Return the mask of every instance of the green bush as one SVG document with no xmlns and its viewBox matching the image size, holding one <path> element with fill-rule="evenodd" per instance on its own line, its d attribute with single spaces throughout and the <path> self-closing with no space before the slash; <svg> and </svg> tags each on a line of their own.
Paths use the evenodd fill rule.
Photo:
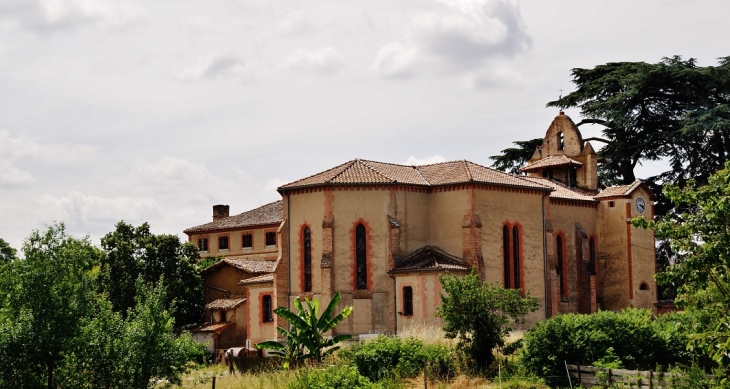
<svg viewBox="0 0 730 389">
<path fill-rule="evenodd" d="M 348 365 L 336 365 L 323 369 L 302 369 L 297 372 L 296 380 L 288 385 L 289 389 L 363 389 L 378 388 L 379 386 L 375 385 L 367 378 L 361 375 L 355 367 Z"/>
<path fill-rule="evenodd" d="M 424 345 L 420 340 L 413 338 L 402 339 L 380 336 L 374 339 L 364 342 L 340 353 L 341 358 L 351 360 L 362 375 L 373 381 L 380 381 L 384 379 L 393 377 L 410 378 L 418 376 L 427 365 L 429 375 L 436 378 L 447 378 L 455 375 L 456 369 L 454 350 L 442 345 Z"/>
<path fill-rule="evenodd" d="M 572 364 L 590 365 L 595 363 L 619 365 L 627 369 L 653 370 L 658 365 L 666 366 L 670 364 L 691 363 L 686 353 L 675 353 L 686 347 L 686 337 L 680 327 L 672 326 L 673 321 L 669 318 L 656 321 L 651 317 L 651 310 L 627 309 L 618 313 L 603 311 L 588 315 L 567 313 L 536 324 L 524 337 L 525 346 L 520 356 L 521 362 L 531 373 L 541 376 L 565 376 L 565 362 Z"/>
</svg>

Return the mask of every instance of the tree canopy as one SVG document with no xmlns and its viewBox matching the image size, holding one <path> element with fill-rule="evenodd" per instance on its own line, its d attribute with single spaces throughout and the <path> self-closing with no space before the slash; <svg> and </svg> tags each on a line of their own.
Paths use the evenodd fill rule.
<svg viewBox="0 0 730 389">
<path fill-rule="evenodd" d="M 538 304 L 537 299 L 529 296 L 529 290 L 525 298 L 521 296 L 522 291 L 517 289 L 507 289 L 494 285 L 482 284 L 478 276 L 473 272 L 466 276 L 457 276 L 448 274 L 440 277 L 440 281 L 444 293 L 441 294 L 442 304 L 438 309 L 437 316 L 442 317 L 445 323 L 444 330 L 447 338 L 453 339 L 458 338 L 460 347 L 472 357 L 480 369 L 488 368 L 493 359 L 492 350 L 496 347 L 505 345 L 503 339 L 511 329 L 510 323 L 523 322 L 526 314 L 537 310 Z"/>
<path fill-rule="evenodd" d="M 154 284 L 161 280 L 167 296 L 167 307 L 174 307 L 175 322 L 179 325 L 201 322 L 202 316 L 203 288 L 201 278 L 195 264 L 199 258 L 198 248 L 189 243 L 182 243 L 177 235 L 156 235 L 151 233 L 149 225 L 145 222 L 137 228 L 122 221 L 116 224 L 115 231 L 106 234 L 100 242 L 105 253 L 101 260 L 99 289 L 108 295 L 115 311 L 124 314 L 135 305 L 135 299 L 137 292 L 136 283 L 139 277 L 146 284 Z"/>
<path fill-rule="evenodd" d="M 695 59 L 684 60 L 678 55 L 652 64 L 643 62 L 620 62 L 603 64 L 588 69 L 576 68 L 571 71 L 576 90 L 556 100 L 547 103 L 547 107 L 579 108 L 583 119 L 577 125 L 593 124 L 602 125 L 602 137 L 585 139 L 605 145 L 599 151 L 599 179 L 602 185 L 629 184 L 636 180 L 635 169 L 641 163 L 667 158 L 672 168 L 653 177 L 645 177 L 648 185 L 657 193 L 661 193 L 661 184 L 672 183 L 682 186 L 690 177 L 702 184 L 730 158 L 730 57 L 720 58 L 717 66 L 698 66 Z M 524 156 L 533 151 L 529 141 L 517 142 L 519 149 L 505 149 L 502 155 L 493 157 L 495 168 L 511 171 L 523 162 Z M 654 211 L 660 216 L 672 209 L 662 198 Z"/>
<path fill-rule="evenodd" d="M 695 345 L 704 348 L 719 363 L 725 367 L 730 367 L 730 276 L 730 192 L 730 163 L 726 163 L 724 168 L 708 178 L 706 185 L 699 185 L 691 179 L 684 188 L 673 185 L 667 185 L 664 190 L 666 197 L 676 204 L 681 211 L 667 215 L 664 219 L 654 222 L 648 222 L 642 218 L 634 220 L 634 226 L 654 228 L 657 238 L 668 241 L 674 254 L 673 262 L 662 272 L 657 275 L 658 283 L 671 283 L 678 286 L 676 303 L 703 318 L 704 328 L 699 329 Z"/>
<path fill-rule="evenodd" d="M 4 240 L 0 237 L 0 263 L 7 262 L 11 261 L 16 258 L 16 250 L 12 247 Z"/>
<path fill-rule="evenodd" d="M 149 288 L 140 281 L 136 285 L 138 290 L 135 303 L 125 319 L 120 313 L 113 311 L 106 295 L 97 292 L 96 269 L 104 253 L 91 244 L 88 237 L 79 239 L 68 235 L 63 224 L 55 224 L 42 231 L 33 231 L 23 244 L 23 257 L 0 263 L 0 377 L 0 387 L 47 388 L 65 387 L 143 388 L 154 384 L 153 377 L 176 382 L 189 359 L 203 350 L 188 334 L 176 338 L 171 331 L 174 323 L 166 303 L 165 291 L 162 286 Z"/>
<path fill-rule="evenodd" d="M 606 184 L 616 183 L 629 184 L 636 179 L 634 170 L 641 162 L 666 158 L 670 161 L 671 169 L 649 180 L 682 184 L 690 178 L 703 183 L 730 158 L 730 57 L 720 58 L 718 66 L 699 67 L 694 59 L 684 60 L 678 55 L 653 64 L 641 62 L 626 62 L 610 63 L 587 69 L 576 68 L 571 71 L 576 90 L 557 100 L 549 102 L 547 106 L 564 108 L 577 107 L 585 119 L 577 124 L 601 124 L 603 139 L 593 139 L 606 144 L 600 151 L 602 178 Z"/>
</svg>

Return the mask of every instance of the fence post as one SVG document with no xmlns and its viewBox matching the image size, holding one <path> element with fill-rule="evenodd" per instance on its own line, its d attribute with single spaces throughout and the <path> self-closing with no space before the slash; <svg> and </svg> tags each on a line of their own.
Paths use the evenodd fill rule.
<svg viewBox="0 0 730 389">
<path fill-rule="evenodd" d="M 569 371 L 567 363 L 568 362 L 564 360 L 564 362 L 566 370 L 567 375 L 569 380 L 570 388 L 572 389 L 572 382 Z"/>
<path fill-rule="evenodd" d="M 212 378 L 212 389 L 215 389 L 216 387 L 216 378 L 214 375 Z"/>
<path fill-rule="evenodd" d="M 581 374 L 580 365 L 576 365 L 577 369 L 578 380 L 578 384 L 581 384 L 582 386 L 582 379 Z"/>
<path fill-rule="evenodd" d="M 612 369 L 609 368 L 608 371 L 608 386 L 610 387 L 612 384 Z"/>
<path fill-rule="evenodd" d="M 652 389 L 653 389 L 653 371 L 650 370 L 649 373 L 649 388 Z"/>
</svg>

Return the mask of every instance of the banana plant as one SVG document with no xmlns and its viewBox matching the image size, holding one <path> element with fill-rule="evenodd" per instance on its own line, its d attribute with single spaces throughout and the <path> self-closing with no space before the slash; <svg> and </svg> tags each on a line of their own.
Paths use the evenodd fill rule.
<svg viewBox="0 0 730 389">
<path fill-rule="evenodd" d="M 330 338 L 324 335 L 350 315 L 354 309 L 350 306 L 346 306 L 340 313 L 333 317 L 335 308 L 341 299 L 341 295 L 337 291 L 323 312 L 319 316 L 319 303 L 317 299 L 310 300 L 305 299 L 303 304 L 299 297 L 295 298 L 294 305 L 297 309 L 298 314 L 284 307 L 277 307 L 273 312 L 290 323 L 290 330 L 277 326 L 278 333 L 286 340 L 286 345 L 275 341 L 267 341 L 256 344 L 256 348 L 270 350 L 269 354 L 285 358 L 284 368 L 292 368 L 305 360 L 312 359 L 317 362 L 321 362 L 324 357 L 339 349 L 338 343 L 351 339 L 353 335 L 339 335 Z"/>
</svg>

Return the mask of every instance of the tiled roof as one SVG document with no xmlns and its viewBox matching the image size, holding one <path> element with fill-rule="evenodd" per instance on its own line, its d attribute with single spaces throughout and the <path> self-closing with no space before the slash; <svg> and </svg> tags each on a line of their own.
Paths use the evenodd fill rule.
<svg viewBox="0 0 730 389">
<path fill-rule="evenodd" d="M 235 228 L 250 227 L 277 224 L 281 223 L 283 218 L 282 213 L 282 201 L 281 200 L 232 216 L 184 230 L 184 233 L 188 234 Z"/>
<path fill-rule="evenodd" d="M 503 172 L 463 160 L 426 165 L 410 166 L 356 159 L 328 170 L 279 187 L 279 190 L 284 190 L 324 185 L 385 184 L 398 184 L 424 186 L 432 186 L 468 183 L 481 183 L 546 190 L 550 189 L 543 186 Z"/>
<path fill-rule="evenodd" d="M 210 310 L 227 310 L 232 309 L 240 305 L 246 301 L 245 297 L 235 295 L 237 296 L 231 296 L 228 298 L 224 298 L 215 300 L 209 303 L 205 307 L 205 309 Z"/>
<path fill-rule="evenodd" d="M 546 178 L 527 176 L 522 177 L 527 180 L 547 186 L 549 186 L 555 190 L 550 193 L 549 197 L 557 199 L 597 202 L 594 197 L 597 192 L 588 191 L 575 188 L 569 188 L 563 184 Z"/>
<path fill-rule="evenodd" d="M 519 169 L 519 170 L 524 172 L 528 172 L 551 167 L 564 166 L 570 165 L 577 166 L 581 166 L 584 164 L 580 162 L 567 157 L 563 155 L 551 155 Z"/>
<path fill-rule="evenodd" d="M 218 332 L 226 328 L 235 324 L 236 323 L 230 322 L 219 322 L 217 323 L 208 323 L 204 324 L 197 328 L 190 331 L 192 332 Z"/>
<path fill-rule="evenodd" d="M 597 199 L 611 197 L 627 196 L 635 189 L 640 186 L 642 182 L 638 180 L 629 185 L 622 185 L 609 187 L 602 190 L 599 194 L 594 197 Z"/>
<path fill-rule="evenodd" d="M 276 266 L 276 261 L 256 260 L 244 259 L 232 257 L 221 259 L 221 260 L 215 264 L 203 270 L 201 273 L 207 273 L 219 270 L 222 267 L 228 265 L 245 271 L 251 274 L 270 273 L 274 271 Z"/>
<path fill-rule="evenodd" d="M 469 271 L 469 264 L 457 257 L 449 254 L 433 246 L 426 246 L 417 250 L 398 261 L 390 272 L 393 273 L 419 271 L 435 271 L 442 270 L 465 271 Z"/>
<path fill-rule="evenodd" d="M 240 285 L 246 285 L 262 283 L 273 282 L 273 274 L 265 274 L 263 275 L 254 277 L 242 280 L 237 283 Z"/>
</svg>

